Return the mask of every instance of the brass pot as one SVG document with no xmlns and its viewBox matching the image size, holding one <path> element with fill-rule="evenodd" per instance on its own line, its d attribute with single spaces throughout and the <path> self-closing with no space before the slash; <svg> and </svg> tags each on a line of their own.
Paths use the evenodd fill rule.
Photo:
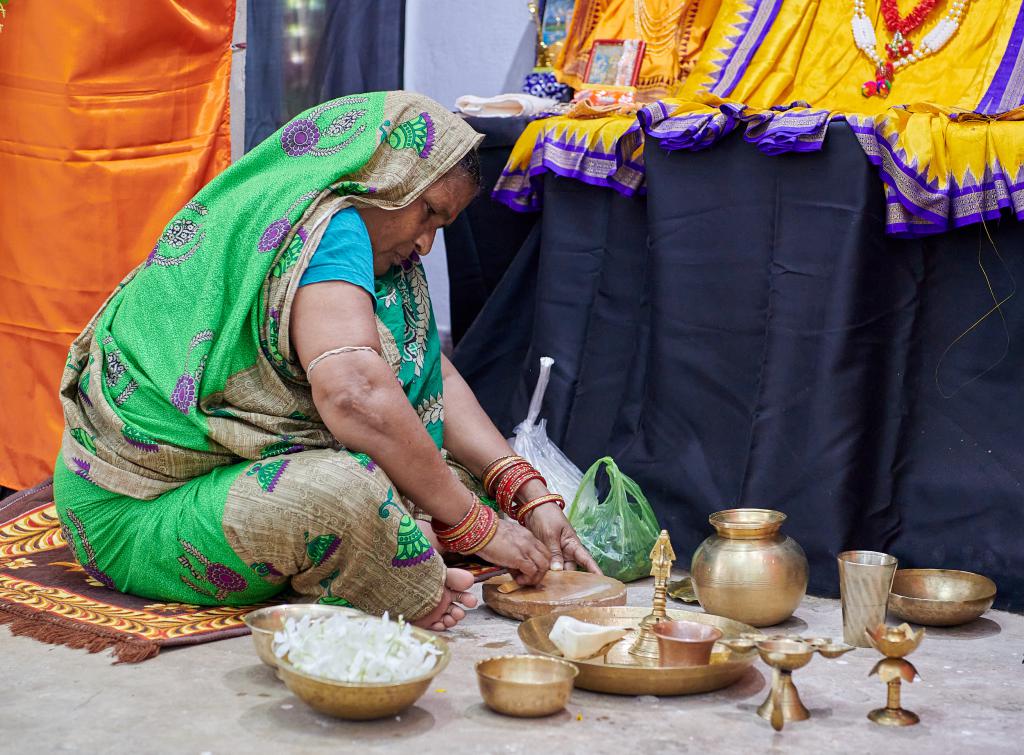
<svg viewBox="0 0 1024 755">
<path fill-rule="evenodd" d="M 766 509 L 740 508 L 713 513 L 708 519 L 718 533 L 709 537 L 697 548 L 692 560 L 691 573 L 697 598 L 705 611 L 759 627 L 777 624 L 790 617 L 806 593 L 808 577 L 808 563 L 803 550 L 795 541 L 779 532 L 786 515 L 780 512 Z"/>
</svg>

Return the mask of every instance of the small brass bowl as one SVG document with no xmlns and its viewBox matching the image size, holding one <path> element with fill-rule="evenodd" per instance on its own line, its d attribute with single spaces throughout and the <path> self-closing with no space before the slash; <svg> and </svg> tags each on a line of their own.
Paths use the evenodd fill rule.
<svg viewBox="0 0 1024 755">
<path fill-rule="evenodd" d="M 763 661 L 770 666 L 777 667 L 784 671 L 794 671 L 808 664 L 813 658 L 815 651 L 809 644 L 797 640 L 780 639 L 776 640 L 765 640 L 757 644 L 758 651 Z"/>
<path fill-rule="evenodd" d="M 992 580 L 981 575 L 965 571 L 938 569 L 902 569 L 895 572 L 888 603 L 888 610 L 899 619 L 916 624 L 930 626 L 954 626 L 964 624 L 977 619 L 991 607 L 996 596 L 997 588 Z"/>
<path fill-rule="evenodd" d="M 426 691 L 434 677 L 444 670 L 450 659 L 450 651 L 446 642 L 432 633 L 413 627 L 413 636 L 422 641 L 430 642 L 442 651 L 432 669 L 423 675 L 404 681 L 391 683 L 341 682 L 307 674 L 295 668 L 285 659 L 278 659 L 278 671 L 287 688 L 309 706 L 325 714 L 348 720 L 369 720 L 393 716 L 415 703 Z"/>
<path fill-rule="evenodd" d="M 520 717 L 537 717 L 551 715 L 563 709 L 569 700 L 578 671 L 574 665 L 565 661 L 536 655 L 506 655 L 482 660 L 475 664 L 480 691 L 485 703 L 493 710 L 506 715 Z"/>
<path fill-rule="evenodd" d="M 246 614 L 243 620 L 250 630 L 257 654 L 262 662 L 272 668 L 277 668 L 278 664 L 272 648 L 274 633 L 283 629 L 285 622 L 288 618 L 299 619 L 304 616 L 310 616 L 314 618 L 325 618 L 342 613 L 355 615 L 361 613 L 354 609 L 338 606 L 315 604 L 285 604 L 262 608 Z"/>
<path fill-rule="evenodd" d="M 713 647 L 723 636 L 722 630 L 716 627 L 696 622 L 681 620 L 668 620 L 655 624 L 651 629 L 656 636 L 659 649 L 659 663 L 663 666 L 705 666 L 709 664 Z"/>
</svg>

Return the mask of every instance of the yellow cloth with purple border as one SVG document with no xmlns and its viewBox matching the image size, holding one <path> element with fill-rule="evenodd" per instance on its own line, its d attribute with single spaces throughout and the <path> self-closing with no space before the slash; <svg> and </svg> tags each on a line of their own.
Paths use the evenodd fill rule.
<svg viewBox="0 0 1024 755">
<path fill-rule="evenodd" d="M 642 151 L 642 132 L 635 116 L 614 116 L 582 120 L 559 116 L 531 122 L 517 141 L 505 168 L 494 189 L 493 196 L 515 210 L 532 211 L 540 209 L 544 173 L 551 172 L 563 177 L 573 178 L 589 184 L 612 188 L 629 197 L 642 189 L 644 178 Z"/>
<path fill-rule="evenodd" d="M 1006 208 L 1024 220 L 1024 130 L 1018 124 L 1024 113 L 1024 9 L 1021 0 L 969 0 L 956 32 L 941 50 L 897 72 L 888 99 L 863 96 L 860 86 L 874 77 L 874 65 L 855 45 L 851 28 L 853 3 L 831 0 L 723 0 L 696 65 L 672 98 L 649 104 L 638 113 L 641 134 L 623 123 L 618 138 L 630 136 L 626 148 L 610 149 L 613 131 L 597 125 L 558 126 L 556 141 L 620 156 L 628 150 L 639 192 L 643 188 L 643 141 L 650 137 L 669 150 L 697 150 L 711 147 L 734 129 L 744 127 L 744 138 L 766 154 L 820 150 L 832 120 L 846 120 L 879 173 L 886 193 L 887 229 L 892 235 L 925 235 L 999 216 Z M 556 124 L 537 126 L 517 144 L 509 170 L 546 165 L 549 157 L 531 155 L 528 150 L 549 148 L 538 132 L 556 132 Z M 874 25 L 880 48 L 887 38 L 879 0 L 865 0 L 865 12 Z M 940 3 L 911 39 L 916 44 L 948 9 L 949 0 Z M 905 16 L 914 5 L 910 0 L 898 0 L 900 13 Z M 530 202 L 539 207 L 536 184 Z"/>
<path fill-rule="evenodd" d="M 924 235 L 998 216 L 1005 207 L 1024 219 L 1024 133 L 1017 123 L 1024 115 L 1018 108 L 1024 103 L 1024 11 L 1021 0 L 974 0 L 967 5 L 959 29 L 941 50 L 897 72 L 889 98 L 864 97 L 860 86 L 873 77 L 874 64 L 855 46 L 851 30 L 852 4 L 835 0 L 724 0 L 700 60 L 674 98 L 651 105 L 639 114 L 645 133 L 670 150 L 707 148 L 742 123 L 746 125 L 745 138 L 769 154 L 820 149 L 830 120 L 847 120 L 885 184 L 888 232 L 898 235 Z M 886 38 L 879 0 L 865 0 L 865 13 L 874 23 L 880 46 Z M 919 33 L 926 33 L 948 8 L 942 2 L 925 21 Z M 902 16 L 914 6 L 909 0 L 898 1 Z"/>
</svg>

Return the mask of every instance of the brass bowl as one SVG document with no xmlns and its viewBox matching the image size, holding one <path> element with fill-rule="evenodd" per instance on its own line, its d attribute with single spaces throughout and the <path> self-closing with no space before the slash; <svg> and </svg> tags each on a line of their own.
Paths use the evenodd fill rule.
<svg viewBox="0 0 1024 755">
<path fill-rule="evenodd" d="M 813 658 L 815 650 L 810 644 L 801 641 L 785 639 L 770 639 L 757 643 L 756 647 L 763 661 L 770 666 L 779 668 L 784 671 L 793 671 L 801 668 L 809 663 Z"/>
<path fill-rule="evenodd" d="M 368 720 L 393 716 L 415 703 L 426 691 L 434 677 L 444 670 L 450 659 L 450 651 L 446 642 L 432 633 L 413 627 L 413 634 L 418 639 L 432 643 L 443 652 L 436 659 L 435 666 L 425 674 L 405 681 L 390 683 L 344 682 L 314 676 L 298 670 L 285 659 L 278 659 L 278 669 L 282 679 L 290 691 L 311 707 L 322 713 L 348 720 Z"/>
<path fill-rule="evenodd" d="M 716 627 L 696 622 L 681 620 L 667 620 L 654 625 L 650 629 L 656 636 L 658 644 L 660 666 L 701 666 L 709 664 L 714 644 L 723 637 L 723 632 Z"/>
<path fill-rule="evenodd" d="M 257 654 L 262 662 L 272 668 L 277 668 L 278 663 L 272 649 L 273 635 L 284 627 L 285 621 L 289 618 L 299 619 L 304 616 L 310 616 L 314 618 L 327 618 L 340 613 L 356 615 L 361 612 L 351 608 L 318 604 L 286 604 L 262 608 L 246 614 L 243 620 L 250 630 Z"/>
<path fill-rule="evenodd" d="M 902 569 L 895 572 L 888 603 L 888 610 L 899 619 L 921 625 L 932 626 L 953 626 L 967 623 L 978 618 L 992 606 L 997 590 L 995 583 L 990 579 L 981 575 L 964 571 L 940 569 Z"/>
<path fill-rule="evenodd" d="M 746 634 L 760 639 L 764 635 L 749 625 L 719 616 L 699 612 L 668 609 L 666 613 L 669 620 L 682 620 L 702 623 L 721 629 L 724 638 L 713 646 L 709 664 L 698 666 L 660 666 L 658 659 L 647 659 L 630 654 L 628 650 L 637 637 L 637 627 L 642 619 L 650 613 L 650 607 L 593 607 L 576 609 L 530 618 L 519 626 L 518 635 L 530 653 L 561 659 L 561 653 L 548 637 L 558 616 L 567 615 L 585 622 L 607 626 L 630 627 L 631 631 L 601 656 L 571 662 L 580 670 L 575 686 L 581 689 L 621 695 L 680 695 L 701 693 L 721 689 L 739 680 L 757 659 L 757 654 L 748 649 L 733 652 L 723 643 Z"/>
<path fill-rule="evenodd" d="M 486 705 L 496 712 L 515 717 L 537 717 L 551 715 L 565 708 L 573 688 L 574 681 L 579 672 L 575 666 L 565 661 L 537 655 L 507 655 L 481 660 L 475 665 L 480 691 Z"/>
</svg>

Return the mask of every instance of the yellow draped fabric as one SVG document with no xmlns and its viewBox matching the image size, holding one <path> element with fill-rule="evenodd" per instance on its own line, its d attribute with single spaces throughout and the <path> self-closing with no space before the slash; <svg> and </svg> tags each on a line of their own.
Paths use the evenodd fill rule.
<svg viewBox="0 0 1024 755">
<path fill-rule="evenodd" d="M 0 204 L 0 466 L 0 484 L 22 488 L 51 474 L 63 424 L 57 390 L 69 344 L 121 278 L 147 255 L 168 217 L 230 162 L 228 91 L 234 6 L 232 0 L 27 0 L 11 4 L 0 38 L 0 175 L 4 186 Z"/>
<path fill-rule="evenodd" d="M 649 101 L 674 91 L 697 61 L 722 0 L 577 0 L 565 43 L 555 67 L 559 79 L 576 88 L 585 87 L 584 76 L 592 43 L 599 39 L 643 39 L 648 44 L 637 85 L 641 98 Z M 494 196 L 516 210 L 539 210 L 541 175 L 548 171 L 595 185 L 611 187 L 628 196 L 639 190 L 643 183 L 642 135 L 635 115 L 578 120 L 562 117 L 533 122 L 522 134 L 495 189 Z"/>
<path fill-rule="evenodd" d="M 860 86 L 874 75 L 874 64 L 856 47 L 851 30 L 852 2 L 836 0 L 723 0 L 703 55 L 675 97 L 647 110 L 646 132 L 670 149 L 698 149 L 708 146 L 742 120 L 748 124 L 746 138 L 768 154 L 820 148 L 828 121 L 839 116 L 848 122 L 885 183 L 889 232 L 906 235 L 933 233 L 998 215 L 1007 207 L 1024 219 L 1024 133 L 1018 108 L 1024 101 L 1024 13 L 1021 0 L 970 0 L 958 30 L 941 50 L 897 72 L 888 98 L 863 96 Z M 880 50 L 889 37 L 880 10 L 880 0 L 865 0 L 865 11 L 874 24 Z M 917 45 L 953 0 L 942 1 L 911 39 Z M 913 6 L 912 0 L 899 0 L 899 11 L 905 15 Z"/>
<path fill-rule="evenodd" d="M 719 14 L 705 45 L 706 51 L 676 95 L 681 100 L 695 100 L 706 92 L 759 109 L 803 100 L 814 107 L 845 113 L 880 114 L 895 104 L 927 102 L 973 111 L 988 87 L 1010 41 L 1021 0 L 970 0 L 958 31 L 940 51 L 896 73 L 889 99 L 862 96 L 861 85 L 874 77 L 874 65 L 856 48 L 851 30 L 853 0 L 722 0 Z M 757 42 L 756 29 L 750 29 L 738 46 L 729 40 L 750 26 L 747 17 L 756 12 L 768 22 L 773 3 L 778 5 L 765 35 L 744 67 L 742 47 Z M 880 0 L 864 0 L 866 14 L 873 20 L 880 50 L 889 37 L 880 10 Z M 921 28 L 926 33 L 953 0 L 942 0 Z M 900 13 L 906 16 L 918 0 L 897 0 Z M 916 43 L 920 33 L 910 35 Z M 739 73 L 734 83 L 729 77 Z"/>
<path fill-rule="evenodd" d="M 493 196 L 516 210 L 527 211 L 540 209 L 541 175 L 547 171 L 594 185 L 611 187 L 628 196 L 636 192 L 643 183 L 642 138 L 636 116 L 614 116 L 581 120 L 561 116 L 532 121 L 515 144 L 502 175 L 496 185 Z"/>
<path fill-rule="evenodd" d="M 876 79 L 875 65 L 855 44 L 852 29 L 853 0 L 722 0 L 695 66 L 673 97 L 648 105 L 638 114 L 644 137 L 671 151 L 707 149 L 735 128 L 745 126 L 744 138 L 766 154 L 820 150 L 832 120 L 845 119 L 879 173 L 885 188 L 888 232 L 901 235 L 924 235 L 1000 216 L 1007 209 L 1024 221 L 1024 9 L 1021 0 L 968 0 L 957 31 L 939 51 L 897 71 L 888 98 L 863 96 L 862 84 Z M 639 134 L 625 122 L 568 126 L 555 121 L 534 126 L 517 146 L 508 170 L 502 175 L 499 198 L 522 210 L 539 206 L 539 173 L 545 166 L 563 175 L 578 175 L 578 167 L 607 169 L 608 155 L 617 157 L 605 185 L 622 190 L 622 168 L 628 158 L 631 191 L 641 186 L 643 160 Z M 572 73 L 593 38 L 635 34 L 626 0 L 588 0 L 577 5 L 564 57 L 565 71 Z M 865 13 L 874 26 L 879 56 L 890 36 L 881 15 L 880 0 L 864 0 Z M 908 35 L 919 51 L 922 39 L 951 8 L 953 0 L 941 0 L 920 28 Z M 916 4 L 915 0 L 897 0 L 900 13 L 905 16 Z M 610 146 L 615 135 L 627 141 L 624 149 Z M 601 183 L 598 176 L 584 171 L 591 183 Z M 600 150 L 595 161 L 584 150 Z"/>
<path fill-rule="evenodd" d="M 717 12 L 721 0 L 577 0 L 564 44 L 555 65 L 556 74 L 560 80 L 577 89 L 582 88 L 590 50 L 594 41 L 601 39 L 642 39 L 648 44 L 637 85 L 638 90 L 645 99 L 653 99 L 671 93 L 693 66 Z"/>
</svg>

